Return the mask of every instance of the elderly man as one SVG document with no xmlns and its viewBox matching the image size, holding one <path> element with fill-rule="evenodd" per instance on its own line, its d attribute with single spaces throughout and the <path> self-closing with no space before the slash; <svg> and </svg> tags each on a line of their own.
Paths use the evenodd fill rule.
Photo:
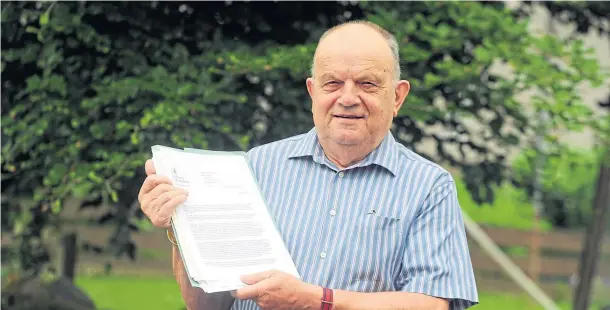
<svg viewBox="0 0 610 310">
<path fill-rule="evenodd" d="M 312 75 L 305 83 L 312 100 L 312 110 L 315 127 L 307 133 L 254 148 L 248 152 L 248 158 L 273 217 L 301 276 L 303 281 L 281 272 L 272 271 L 246 276 L 241 280 L 249 285 L 234 292 L 207 294 L 190 286 L 177 247 L 173 247 L 174 271 L 188 309 L 463 309 L 479 302 L 454 181 L 448 172 L 397 143 L 390 132 L 390 127 L 410 89 L 409 82 L 400 79 L 398 44 L 392 35 L 373 23 L 359 21 L 342 24 L 327 31 L 321 38 L 314 56 Z M 156 175 L 151 160 L 146 163 L 147 178 L 142 186 L 139 198 L 143 211 L 155 225 L 166 229 L 170 227 L 170 214 L 186 197 L 187 193 L 172 186 L 168 179 Z"/>
</svg>

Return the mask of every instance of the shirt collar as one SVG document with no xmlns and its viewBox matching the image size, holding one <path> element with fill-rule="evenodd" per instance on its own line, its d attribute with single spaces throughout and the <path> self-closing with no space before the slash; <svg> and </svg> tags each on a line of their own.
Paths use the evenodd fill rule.
<svg viewBox="0 0 610 310">
<path fill-rule="evenodd" d="M 377 165 L 386 169 L 395 176 L 398 174 L 398 151 L 397 143 L 389 130 L 379 146 L 375 149 L 360 162 L 346 169 L 351 169 L 357 167 L 363 167 L 371 165 Z M 326 157 L 318 140 L 317 133 L 314 126 L 307 134 L 306 132 L 299 144 L 288 154 L 288 158 L 311 157 L 313 161 L 320 164 L 324 164 L 332 168 L 334 166 Z"/>
</svg>

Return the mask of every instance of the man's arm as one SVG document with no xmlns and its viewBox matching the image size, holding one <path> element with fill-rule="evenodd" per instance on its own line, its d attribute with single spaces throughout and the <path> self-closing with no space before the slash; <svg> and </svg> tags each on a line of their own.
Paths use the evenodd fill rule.
<svg viewBox="0 0 610 310">
<path fill-rule="evenodd" d="M 227 292 L 211 293 L 205 293 L 201 288 L 192 287 L 186 273 L 185 267 L 178 249 L 176 245 L 172 245 L 172 265 L 175 277 L 188 310 L 205 310 L 230 309 L 235 299 Z"/>
<path fill-rule="evenodd" d="M 381 310 L 385 309 L 416 310 L 445 310 L 449 309 L 449 303 L 447 300 L 422 294 L 405 292 L 391 292 L 363 293 L 348 291 L 334 290 L 334 299 L 333 310 L 371 309 L 377 309 Z"/>
<path fill-rule="evenodd" d="M 267 271 L 242 277 L 242 281 L 249 285 L 232 293 L 236 298 L 244 300 L 249 299 L 254 301 L 263 309 L 286 310 L 316 310 L 321 308 L 321 302 L 324 290 L 319 286 L 306 283 L 286 273 L 277 271 Z M 402 292 L 385 292 L 365 293 L 340 290 L 333 290 L 334 296 L 333 310 L 379 309 L 406 310 L 449 310 L 449 302 L 443 299 L 416 293 Z"/>
<path fill-rule="evenodd" d="M 462 310 L 470 307 L 478 303 L 477 291 L 461 209 L 458 201 L 456 185 L 450 174 L 445 172 L 439 176 L 421 205 L 418 214 L 411 224 L 407 233 L 407 243 L 402 261 L 401 268 L 395 281 L 395 286 L 398 291 L 416 293 L 448 300 L 450 310 Z"/>
</svg>

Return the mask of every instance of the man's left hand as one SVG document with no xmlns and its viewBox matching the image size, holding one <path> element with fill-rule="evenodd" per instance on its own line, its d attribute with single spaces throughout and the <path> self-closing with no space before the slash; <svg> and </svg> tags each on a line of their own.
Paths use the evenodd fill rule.
<svg viewBox="0 0 610 310">
<path fill-rule="evenodd" d="M 322 288 L 314 285 L 303 282 L 289 274 L 274 270 L 243 276 L 240 280 L 249 285 L 232 292 L 232 296 L 240 300 L 251 299 L 262 309 L 276 309 L 280 310 L 287 309 L 319 309 L 322 295 Z"/>
</svg>

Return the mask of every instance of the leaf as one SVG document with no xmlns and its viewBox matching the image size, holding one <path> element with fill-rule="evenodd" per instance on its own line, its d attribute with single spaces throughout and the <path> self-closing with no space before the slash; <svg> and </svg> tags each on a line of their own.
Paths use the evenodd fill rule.
<svg viewBox="0 0 610 310">
<path fill-rule="evenodd" d="M 96 172 L 92 171 L 91 170 L 88 174 L 88 178 L 94 182 L 100 184 L 101 182 L 102 184 L 104 180 L 97 175 Z"/>
<path fill-rule="evenodd" d="M 474 50 L 474 54 L 477 60 L 484 63 L 487 63 L 491 61 L 491 55 L 489 51 L 484 47 L 479 46 Z"/>
<path fill-rule="evenodd" d="M 51 10 L 47 10 L 40 16 L 39 21 L 40 25 L 43 26 L 47 25 L 49 21 L 50 11 Z"/>
<path fill-rule="evenodd" d="M 49 90 L 52 91 L 59 93 L 64 98 L 67 94 L 67 86 L 64 78 L 65 77 L 54 74 L 49 77 Z"/>
<path fill-rule="evenodd" d="M 51 208 L 51 210 L 53 214 L 57 214 L 56 215 L 60 213 L 62 209 L 62 204 L 60 200 L 56 200 L 52 203 Z"/>
<path fill-rule="evenodd" d="M 45 178 L 45 182 L 47 185 L 52 186 L 59 184 L 63 178 L 64 178 L 68 171 L 68 166 L 64 164 L 60 163 L 58 163 L 51 167 L 47 174 Z"/>
<path fill-rule="evenodd" d="M 133 132 L 130 136 L 130 140 L 133 145 L 138 145 L 140 143 L 139 134 L 138 132 Z"/>
<path fill-rule="evenodd" d="M 112 190 L 110 191 L 111 199 L 114 203 L 118 203 L 118 201 L 119 201 L 117 192 L 114 190 Z"/>
<path fill-rule="evenodd" d="M 78 198 L 82 198 L 86 197 L 90 194 L 94 187 L 94 183 L 92 183 L 87 181 L 83 181 L 76 184 L 75 184 L 71 187 L 71 191 L 74 196 Z"/>
<path fill-rule="evenodd" d="M 432 88 L 442 82 L 442 81 L 441 77 L 431 73 L 426 73 L 424 80 L 424 86 L 427 88 Z"/>
<path fill-rule="evenodd" d="M 40 76 L 36 75 L 32 75 L 34 76 L 30 76 L 27 80 L 27 86 L 26 90 L 27 92 L 31 92 L 39 89 L 41 85 L 41 80 Z"/>
</svg>

